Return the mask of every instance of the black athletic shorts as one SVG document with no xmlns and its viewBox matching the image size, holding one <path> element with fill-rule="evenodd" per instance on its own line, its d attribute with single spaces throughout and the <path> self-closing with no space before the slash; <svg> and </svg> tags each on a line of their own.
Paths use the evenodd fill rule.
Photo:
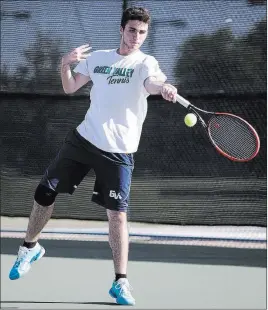
<svg viewBox="0 0 268 310">
<path fill-rule="evenodd" d="M 92 200 L 108 209 L 127 212 L 132 175 L 134 164 L 133 154 L 117 153 L 106 152 L 99 149 L 81 136 L 75 128 L 67 134 L 64 143 L 58 154 L 46 170 L 42 178 L 40 183 L 59 193 L 67 193 L 72 194 L 91 169 L 94 170 L 96 177 L 92 198 Z"/>
</svg>

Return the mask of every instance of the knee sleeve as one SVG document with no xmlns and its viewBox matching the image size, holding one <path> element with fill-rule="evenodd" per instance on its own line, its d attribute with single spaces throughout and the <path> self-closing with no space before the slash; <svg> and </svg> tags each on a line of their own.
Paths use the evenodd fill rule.
<svg viewBox="0 0 268 310">
<path fill-rule="evenodd" d="M 34 198 L 37 203 L 42 206 L 49 206 L 53 204 L 58 193 L 51 189 L 41 184 L 39 184 L 35 192 Z"/>
</svg>

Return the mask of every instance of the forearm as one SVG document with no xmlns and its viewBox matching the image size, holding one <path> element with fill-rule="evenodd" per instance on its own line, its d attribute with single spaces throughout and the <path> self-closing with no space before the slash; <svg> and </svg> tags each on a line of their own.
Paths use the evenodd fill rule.
<svg viewBox="0 0 268 310">
<path fill-rule="evenodd" d="M 148 93 L 150 93 L 152 95 L 157 95 L 161 94 L 161 91 L 164 84 L 165 84 L 164 81 L 160 81 L 153 77 L 149 77 L 145 82 L 145 87 Z"/>
<path fill-rule="evenodd" d="M 75 80 L 72 74 L 70 66 L 67 62 L 66 64 L 63 58 L 62 60 L 61 67 L 61 75 L 62 85 L 65 92 L 67 94 L 73 93 L 75 88 Z"/>
<path fill-rule="evenodd" d="M 149 93 L 152 95 L 157 95 L 161 94 L 163 98 L 169 101 L 171 101 L 176 102 L 176 98 L 177 90 L 173 85 L 166 83 L 165 84 L 165 80 L 158 79 L 155 77 L 150 77 L 145 80 L 144 85 L 148 93 Z"/>
</svg>

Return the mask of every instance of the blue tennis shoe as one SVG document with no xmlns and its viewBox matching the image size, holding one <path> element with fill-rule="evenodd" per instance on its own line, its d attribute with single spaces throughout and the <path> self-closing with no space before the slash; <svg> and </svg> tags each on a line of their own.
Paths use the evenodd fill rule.
<svg viewBox="0 0 268 310">
<path fill-rule="evenodd" d="M 127 279 L 125 278 L 121 278 L 117 281 L 114 281 L 112 285 L 112 287 L 109 292 L 110 296 L 116 299 L 116 303 L 120 305 L 135 305 L 135 300 L 132 295 L 131 292 L 132 289 Z"/>
<path fill-rule="evenodd" d="M 18 279 L 28 272 L 30 270 L 32 263 L 40 259 L 45 253 L 45 249 L 38 243 L 37 243 L 34 248 L 29 249 L 23 246 L 20 246 L 18 253 L 17 259 L 16 259 L 15 263 L 12 268 L 9 275 L 10 280 L 14 280 Z"/>
</svg>

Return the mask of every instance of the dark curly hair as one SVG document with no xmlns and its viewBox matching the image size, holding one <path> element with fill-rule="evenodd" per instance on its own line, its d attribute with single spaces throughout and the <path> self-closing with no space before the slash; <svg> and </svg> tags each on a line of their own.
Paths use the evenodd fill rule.
<svg viewBox="0 0 268 310">
<path fill-rule="evenodd" d="M 138 20 L 148 24 L 150 24 L 150 17 L 149 12 L 147 9 L 140 7 L 134 7 L 130 8 L 127 8 L 123 13 L 121 21 L 121 25 L 123 29 L 124 29 L 126 25 L 129 20 Z"/>
</svg>

